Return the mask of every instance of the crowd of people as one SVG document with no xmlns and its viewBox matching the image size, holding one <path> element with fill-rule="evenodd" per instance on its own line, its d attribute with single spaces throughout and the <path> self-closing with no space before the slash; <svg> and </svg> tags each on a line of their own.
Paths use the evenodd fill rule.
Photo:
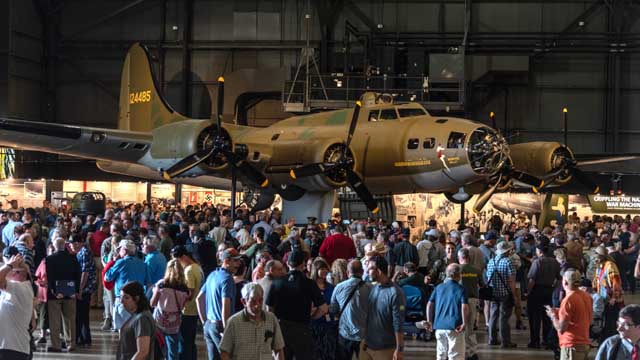
<svg viewBox="0 0 640 360">
<path fill-rule="evenodd" d="M 283 219 L 279 209 L 254 214 L 240 208 L 232 219 L 229 209 L 207 205 L 168 208 L 157 204 L 111 204 L 104 214 L 79 217 L 46 203 L 40 208 L 19 209 L 16 204 L 0 213 L 3 260 L 0 276 L 0 359 L 30 359 L 35 351 L 62 352 L 91 346 L 90 309 L 103 309 L 101 330 L 119 333 L 117 359 L 197 359 L 196 333 L 203 332 L 209 359 L 367 359 L 403 359 L 405 336 L 436 341 L 437 359 L 478 360 L 478 332 L 486 330 L 488 347 L 547 349 L 558 359 L 586 359 L 592 348 L 597 348 L 596 359 L 640 359 L 640 305 L 625 303 L 624 293 L 633 293 L 640 274 L 640 217 L 571 217 L 567 224 L 539 228 L 528 223 L 504 223 L 500 216 L 493 216 L 486 233 L 465 225 L 446 234 L 435 220 L 430 220 L 422 236 L 410 236 L 408 224 L 378 220 L 345 220 L 338 213 L 324 225 L 311 218 L 302 226 L 296 218 Z M 516 345 L 511 335 L 512 324 L 519 330 L 529 329 L 529 343 Z"/>
</svg>

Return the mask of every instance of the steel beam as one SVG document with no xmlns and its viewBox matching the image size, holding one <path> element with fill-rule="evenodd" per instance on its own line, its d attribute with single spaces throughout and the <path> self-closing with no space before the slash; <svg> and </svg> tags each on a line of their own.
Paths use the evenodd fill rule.
<svg viewBox="0 0 640 360">
<path fill-rule="evenodd" d="M 191 117 L 191 90 L 189 85 L 189 81 L 191 76 L 191 58 L 190 43 L 192 38 L 191 34 L 192 32 L 193 10 L 194 9 L 193 0 L 183 0 L 184 7 L 183 14 L 183 20 L 182 59 L 182 82 L 183 80 L 182 89 L 182 94 L 183 112 L 187 117 Z"/>
<path fill-rule="evenodd" d="M 67 41 L 72 40 L 111 20 L 112 19 L 143 3 L 148 0 L 137 0 L 120 8 L 100 18 L 92 23 L 85 26 L 79 30 L 71 34 L 67 35 L 63 35 L 63 41 Z"/>
</svg>

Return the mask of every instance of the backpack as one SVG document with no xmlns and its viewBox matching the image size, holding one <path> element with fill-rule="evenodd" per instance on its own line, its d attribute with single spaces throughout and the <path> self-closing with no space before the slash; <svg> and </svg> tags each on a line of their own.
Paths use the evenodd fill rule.
<svg viewBox="0 0 640 360">
<path fill-rule="evenodd" d="M 179 332 L 181 324 L 182 310 L 186 302 L 186 299 L 181 305 L 178 299 L 177 292 L 178 290 L 172 288 L 174 296 L 176 307 L 177 307 L 176 311 L 169 311 L 160 309 L 160 306 L 156 306 L 153 313 L 153 317 L 155 321 L 157 326 L 163 333 L 170 334 L 176 334 Z"/>
<path fill-rule="evenodd" d="M 425 308 L 425 301 L 423 292 L 417 287 L 409 285 L 403 285 L 402 290 L 406 299 L 406 310 L 407 316 L 414 314 L 422 314 Z"/>
</svg>

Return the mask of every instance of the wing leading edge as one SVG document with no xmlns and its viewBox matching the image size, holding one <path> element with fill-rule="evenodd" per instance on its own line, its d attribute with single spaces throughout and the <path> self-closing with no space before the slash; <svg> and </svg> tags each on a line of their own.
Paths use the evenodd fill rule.
<svg viewBox="0 0 640 360">
<path fill-rule="evenodd" d="M 131 163 L 135 163 L 148 152 L 152 144 L 152 137 L 151 133 L 145 133 L 108 129 L 84 127 L 21 120 L 5 118 L 0 118 L 0 146 L 13 147 L 23 150 L 38 151 L 101 160 L 110 160 Z"/>
</svg>

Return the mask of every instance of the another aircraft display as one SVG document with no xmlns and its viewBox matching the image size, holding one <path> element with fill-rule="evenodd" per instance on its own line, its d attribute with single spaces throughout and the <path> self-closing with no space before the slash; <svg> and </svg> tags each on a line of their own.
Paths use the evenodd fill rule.
<svg viewBox="0 0 640 360">
<path fill-rule="evenodd" d="M 494 192 L 506 190 L 516 185 L 533 187 L 535 191 L 576 179 L 592 192 L 597 192 L 597 185 L 579 169 L 570 148 L 556 142 L 535 142 L 511 145 L 494 129 L 478 122 L 452 117 L 433 117 L 418 103 L 399 104 L 372 93 L 366 93 L 354 108 L 292 117 L 262 129 L 221 122 L 224 80 L 219 78 L 217 115 L 212 119 L 190 119 L 174 111 L 159 92 L 153 75 L 148 50 L 140 44 L 133 44 L 122 67 L 118 130 L 0 118 L 0 145 L 94 159 L 101 170 L 156 180 L 162 180 L 208 187 L 230 189 L 231 170 L 235 171 L 241 184 L 261 198 L 254 211 L 269 206 L 275 195 L 280 194 L 285 201 L 284 210 L 295 205 L 296 217 L 311 216 L 326 219 L 334 203 L 315 206 L 318 199 L 333 195 L 338 187 L 350 186 L 374 214 L 378 209 L 373 194 L 435 193 L 442 192 L 459 201 L 466 201 L 471 193 L 481 193 L 473 209 L 480 210 Z"/>
</svg>

